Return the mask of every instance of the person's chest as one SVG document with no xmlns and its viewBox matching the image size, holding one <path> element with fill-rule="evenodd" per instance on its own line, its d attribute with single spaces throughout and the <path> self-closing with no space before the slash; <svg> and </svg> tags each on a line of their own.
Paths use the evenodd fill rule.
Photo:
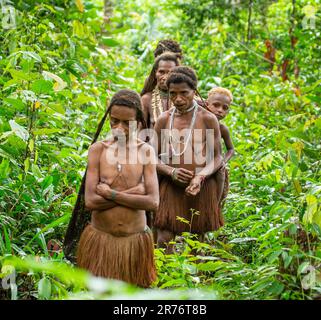
<svg viewBox="0 0 321 320">
<path fill-rule="evenodd" d="M 107 148 L 109 149 L 105 149 L 100 158 L 100 180 L 103 180 L 112 187 L 120 190 L 124 190 L 132 187 L 137 185 L 142 180 L 143 172 L 143 165 L 140 163 L 138 153 L 136 158 L 134 155 L 135 151 L 131 150 L 126 150 L 122 152 L 117 151 L 112 148 Z"/>
</svg>

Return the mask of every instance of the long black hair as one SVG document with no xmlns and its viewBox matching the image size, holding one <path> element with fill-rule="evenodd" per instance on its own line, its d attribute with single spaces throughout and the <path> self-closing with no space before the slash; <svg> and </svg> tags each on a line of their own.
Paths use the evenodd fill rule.
<svg viewBox="0 0 321 320">
<path fill-rule="evenodd" d="M 156 58 L 160 55 L 165 52 L 171 52 L 175 53 L 178 57 L 180 59 L 184 58 L 183 57 L 182 50 L 179 43 L 177 41 L 169 39 L 166 39 L 159 41 L 155 50 L 154 51 L 154 57 Z"/>
<path fill-rule="evenodd" d="M 137 122 L 142 124 L 143 128 L 146 128 L 146 124 L 143 113 L 141 99 L 138 93 L 132 90 L 128 89 L 122 89 L 115 93 L 112 98 L 110 102 L 107 110 L 107 114 L 110 115 L 111 111 L 113 105 L 125 106 L 136 110 L 136 118 Z"/>
<path fill-rule="evenodd" d="M 159 66 L 160 61 L 173 61 L 177 67 L 180 63 L 180 60 L 178 56 L 174 53 L 170 52 L 166 52 L 157 57 L 155 61 L 149 76 L 148 77 L 145 82 L 144 87 L 141 93 L 141 96 L 149 92 L 152 92 L 155 88 L 157 84 L 156 73 L 157 70 Z"/>
</svg>

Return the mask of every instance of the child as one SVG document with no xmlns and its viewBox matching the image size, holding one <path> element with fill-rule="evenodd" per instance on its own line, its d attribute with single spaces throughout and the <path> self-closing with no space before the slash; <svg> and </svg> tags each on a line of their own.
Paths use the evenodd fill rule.
<svg viewBox="0 0 321 320">
<path fill-rule="evenodd" d="M 233 145 L 228 128 L 224 124 L 220 123 L 220 129 L 222 138 L 224 141 L 227 151 L 223 157 L 222 166 L 215 174 L 215 178 L 217 182 L 219 189 L 219 200 L 222 205 L 222 201 L 226 198 L 228 191 L 229 186 L 228 179 L 228 172 L 226 168 L 226 164 L 231 158 L 234 154 L 234 149 Z M 209 91 L 207 101 L 206 100 L 208 110 L 214 114 L 217 118 L 220 121 L 225 118 L 229 111 L 230 105 L 233 99 L 232 93 L 227 89 L 220 87 L 215 87 Z"/>
</svg>

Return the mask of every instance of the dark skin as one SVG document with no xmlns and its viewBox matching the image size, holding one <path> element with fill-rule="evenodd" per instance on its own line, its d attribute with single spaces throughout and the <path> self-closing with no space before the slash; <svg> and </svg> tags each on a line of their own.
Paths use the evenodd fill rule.
<svg viewBox="0 0 321 320">
<path fill-rule="evenodd" d="M 115 235 L 131 234 L 143 231 L 146 224 L 145 210 L 156 210 L 159 203 L 159 195 L 156 168 L 156 165 L 152 163 L 145 164 L 141 163 L 131 164 L 128 160 L 130 148 L 138 147 L 138 153 L 148 154 L 152 157 L 155 156 L 153 148 L 147 144 L 133 137 L 129 137 L 129 121 L 136 121 L 136 110 L 128 107 L 114 105 L 111 110 L 111 117 L 110 121 L 113 137 L 106 141 L 95 143 L 90 147 L 88 157 L 88 165 L 85 188 L 85 201 L 86 207 L 92 211 L 92 217 L 91 222 L 94 227 L 102 231 Z M 117 164 L 109 161 L 113 154 L 117 153 L 122 143 L 127 152 L 124 156 L 120 154 L 119 159 L 122 166 L 121 177 L 118 175 Z M 121 141 L 118 136 L 122 132 L 126 139 Z"/>
<path fill-rule="evenodd" d="M 216 117 L 200 106 L 197 112 L 194 129 L 202 129 L 202 139 L 201 143 L 203 147 L 204 152 L 206 143 L 214 148 L 214 157 L 209 163 L 197 164 L 194 157 L 192 163 L 184 163 L 184 153 L 179 160 L 179 164 L 170 163 L 168 164 L 163 163 L 159 160 L 157 167 L 158 173 L 165 176 L 171 177 L 175 183 L 185 187 L 186 194 L 190 196 L 195 196 L 200 192 L 203 179 L 215 173 L 221 165 L 222 160 L 221 156 L 220 143 L 221 136 L 219 128 L 219 123 Z M 190 87 L 188 83 L 183 82 L 181 83 L 171 83 L 169 87 L 170 99 L 179 112 L 183 112 L 192 106 L 195 94 L 195 90 Z M 157 134 L 158 142 L 157 155 L 161 154 L 161 130 L 169 128 L 170 115 L 170 111 L 165 111 L 158 119 L 155 126 L 155 130 Z M 193 114 L 193 110 L 187 113 L 175 114 L 173 128 L 180 130 L 189 129 Z M 176 236 L 171 230 L 157 230 L 158 237 L 157 244 L 162 247 Z M 214 135 L 206 138 L 206 129 L 214 129 Z M 196 173 L 196 167 L 200 167 L 200 170 Z M 192 135 L 194 140 L 194 130 Z M 156 149 L 155 140 L 154 145 Z M 173 172 L 174 167 L 175 171 Z"/>
<path fill-rule="evenodd" d="M 225 168 L 226 164 L 233 156 L 235 152 L 232 140 L 228 129 L 225 125 L 220 123 L 220 127 L 221 135 L 226 147 L 226 153 L 224 154 L 222 167 L 220 168 L 215 176 L 217 182 L 219 187 L 219 193 L 220 197 L 219 198 L 221 202 L 224 189 L 225 175 Z M 207 100 L 207 106 L 208 110 L 214 114 L 217 118 L 220 121 L 226 117 L 228 113 L 231 102 L 230 98 L 226 94 L 220 93 L 216 93 L 209 96 Z"/>
<path fill-rule="evenodd" d="M 166 85 L 166 81 L 169 73 L 176 65 L 174 61 L 171 61 L 161 60 L 157 69 L 156 72 L 157 87 L 162 91 L 164 92 L 168 92 L 168 89 Z M 149 123 L 149 128 L 153 128 L 157 119 L 153 119 L 152 104 L 151 106 L 152 98 L 152 93 L 150 92 L 145 94 L 142 97 L 142 104 L 143 108 L 144 116 L 146 123 Z M 167 107 L 167 100 L 166 98 L 162 98 L 163 111 L 165 111 Z"/>
</svg>

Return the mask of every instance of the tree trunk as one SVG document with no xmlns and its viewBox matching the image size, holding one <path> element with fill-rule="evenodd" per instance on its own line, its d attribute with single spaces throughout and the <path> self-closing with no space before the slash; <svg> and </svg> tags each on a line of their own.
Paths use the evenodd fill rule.
<svg viewBox="0 0 321 320">
<path fill-rule="evenodd" d="M 112 0 L 104 0 L 104 23 L 106 26 L 109 22 L 112 14 L 113 5 L 112 7 Z"/>
<path fill-rule="evenodd" d="M 296 13 L 296 0 L 292 0 L 292 7 L 291 22 L 291 26 L 289 32 L 291 42 L 291 46 L 293 53 L 294 68 L 294 72 L 295 78 L 298 78 L 299 74 L 299 70 L 298 63 L 296 56 L 296 52 L 295 47 L 297 43 L 298 39 L 293 34 L 296 27 L 295 19 Z"/>
</svg>

